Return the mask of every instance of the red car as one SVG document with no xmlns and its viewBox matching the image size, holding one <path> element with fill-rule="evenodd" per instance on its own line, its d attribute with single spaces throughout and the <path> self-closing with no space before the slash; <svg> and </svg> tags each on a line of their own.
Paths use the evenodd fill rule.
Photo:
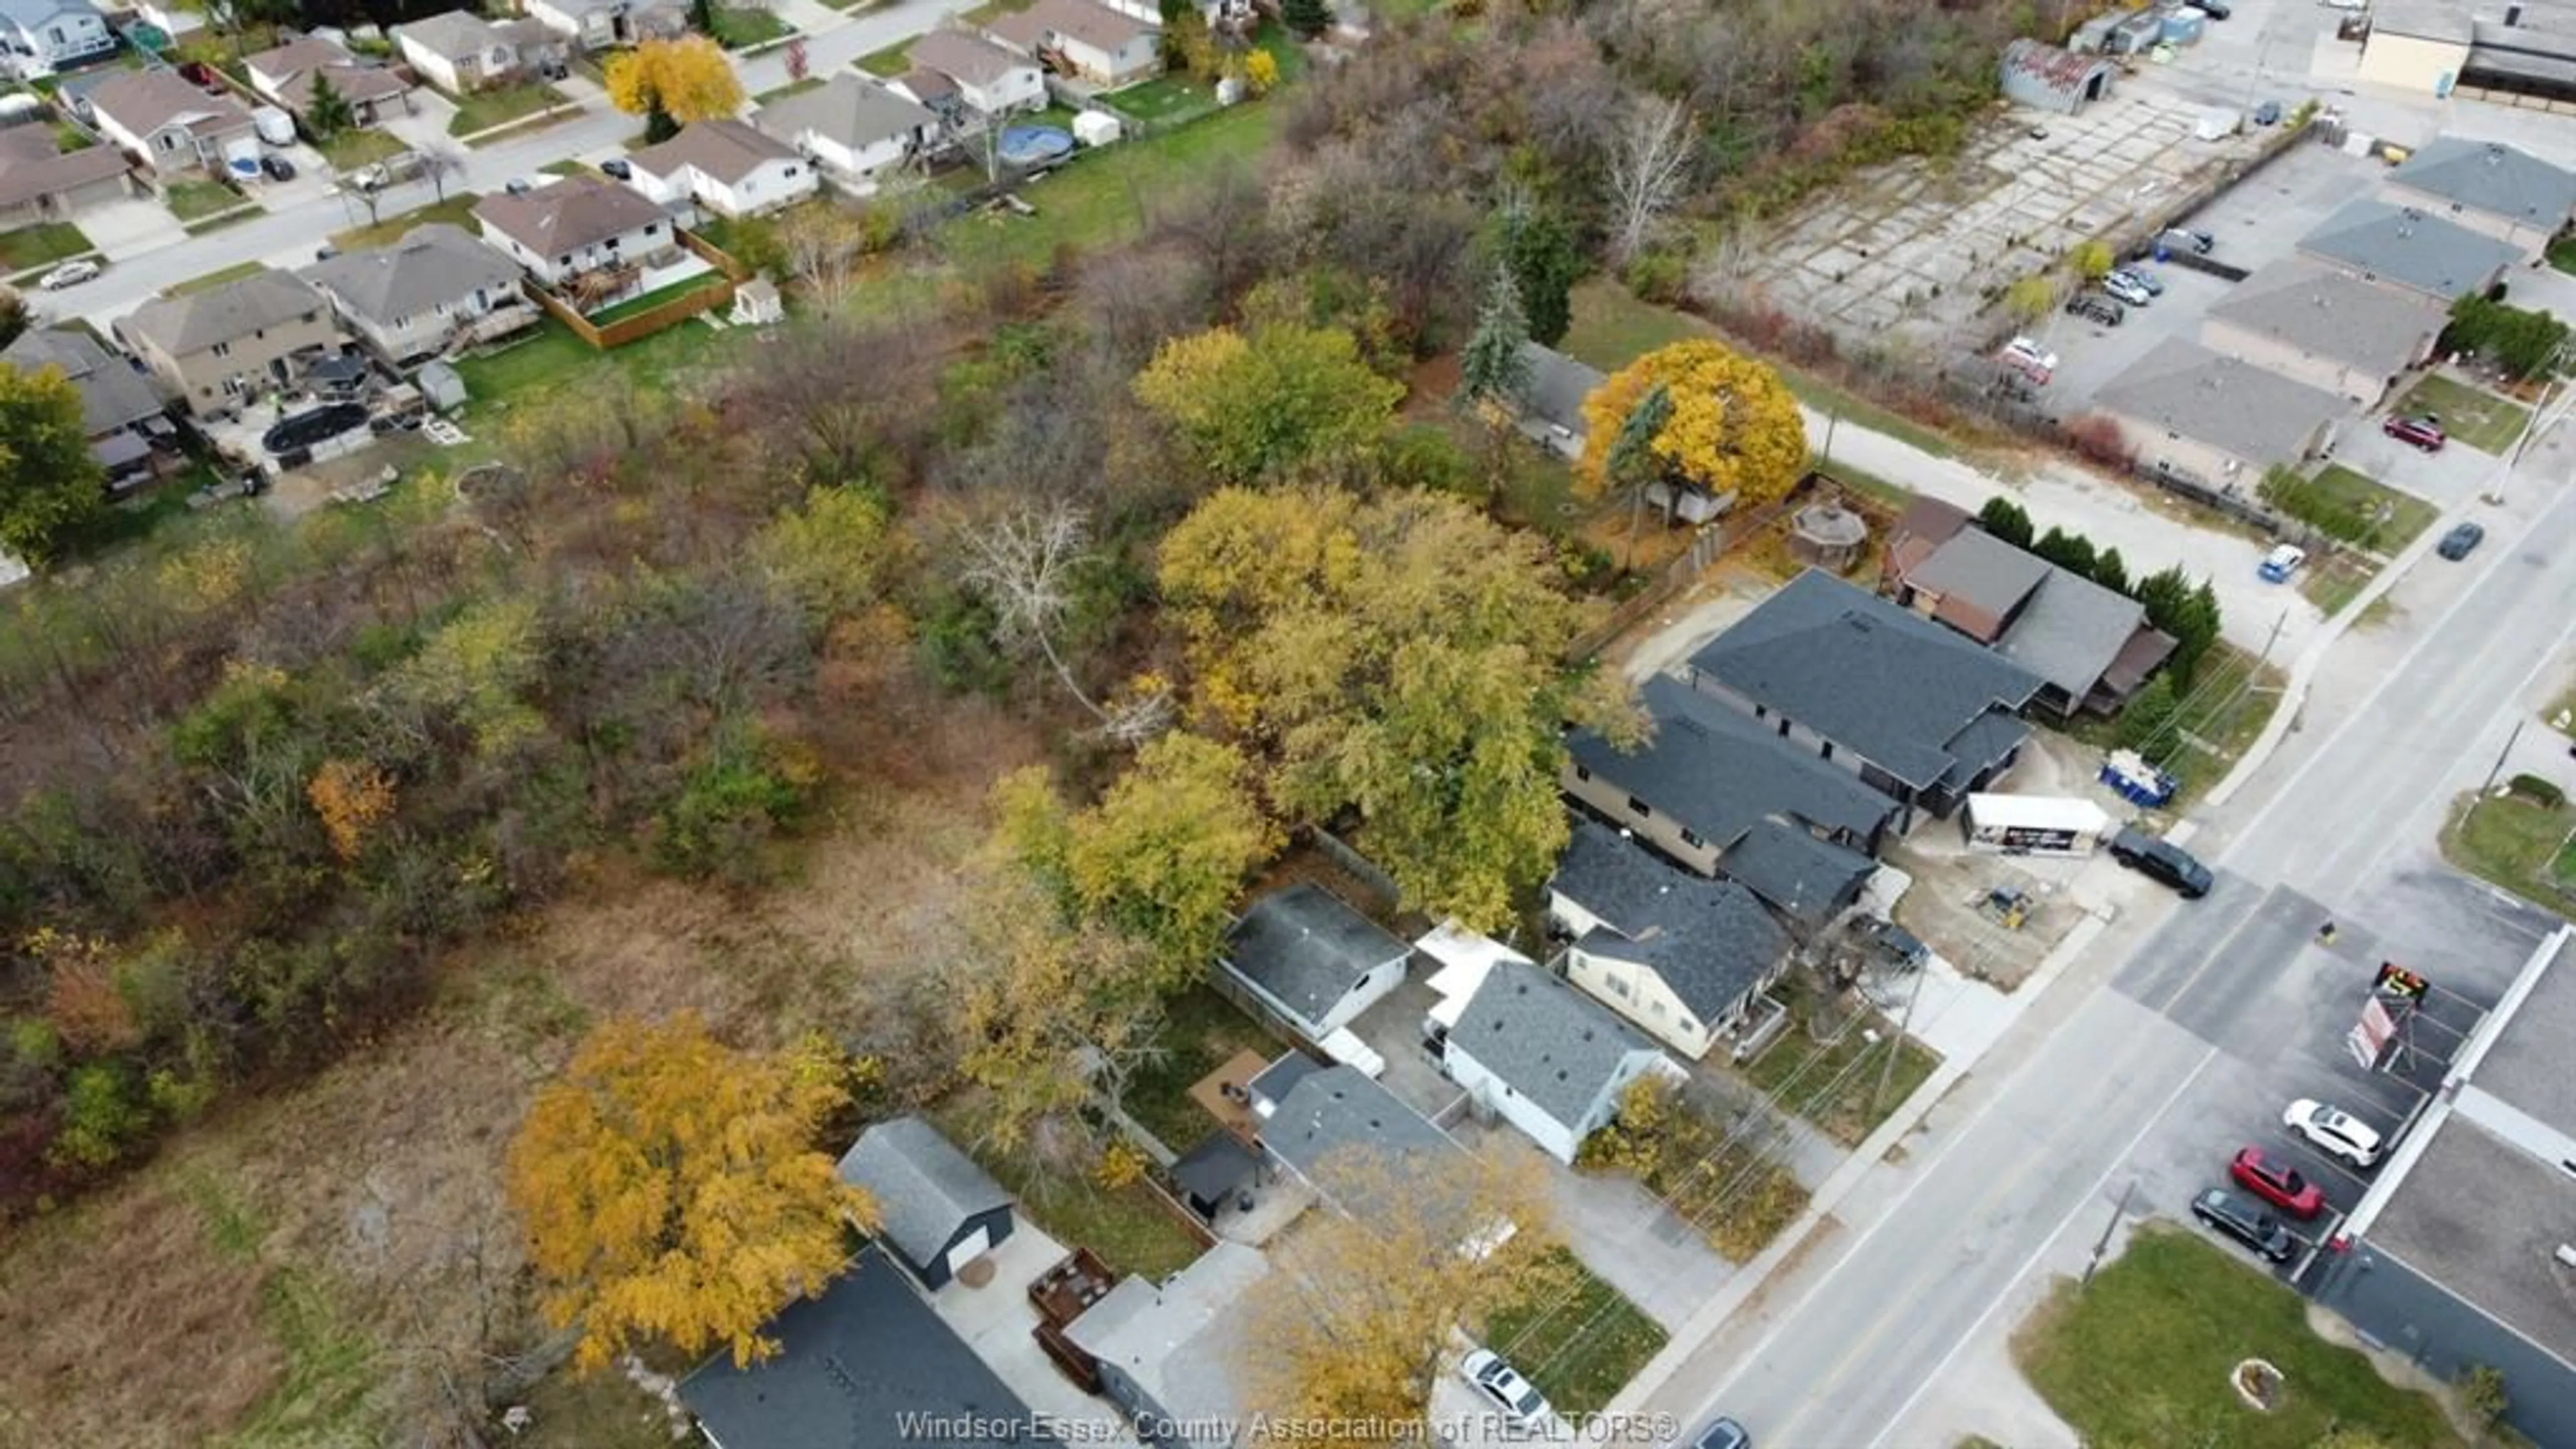
<svg viewBox="0 0 2576 1449">
<path fill-rule="evenodd" d="M 2429 417 L 2409 418 L 2392 415 L 2383 421 L 2383 430 L 2385 434 L 2429 453 L 2441 451 L 2447 440 L 2444 431 Z"/>
<path fill-rule="evenodd" d="M 2239 1152 L 2231 1163 L 2230 1174 L 2235 1182 L 2272 1205 L 2302 1220 L 2315 1218 L 2324 1209 L 2321 1189 L 2284 1161 L 2268 1157 L 2258 1148 L 2249 1146 Z"/>
</svg>

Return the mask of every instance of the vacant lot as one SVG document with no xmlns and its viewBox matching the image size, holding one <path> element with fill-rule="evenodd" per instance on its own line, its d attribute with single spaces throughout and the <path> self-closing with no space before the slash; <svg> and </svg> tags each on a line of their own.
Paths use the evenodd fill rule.
<svg viewBox="0 0 2576 1449">
<path fill-rule="evenodd" d="M 2517 894 L 2560 905 L 2576 887 L 2576 849 L 2571 849 L 2570 837 L 2576 834 L 2576 812 L 2564 806 L 2551 807 L 2513 795 L 2466 798 L 2454 812 L 2440 837 L 2444 855 L 2454 865 Z"/>
<path fill-rule="evenodd" d="M 2307 1329 L 2305 1299 L 2220 1249 L 2181 1229 L 2149 1227 L 2083 1290 L 2064 1280 L 2013 1337 L 2014 1356 L 2028 1379 L 2061 1418 L 2092 1444 L 2213 1444 L 2238 1449 L 2309 1449 L 2334 1428 L 2366 1431 L 2385 1444 L 2430 1449 L 2460 1442 L 2431 1398 L 2390 1385 L 2359 1351 L 2328 1344 Z M 2286 1382 L 2282 1399 L 2268 1414 L 2247 1407 L 2228 1382 L 2235 1364 L 2257 1357 L 2279 1368 Z"/>
<path fill-rule="evenodd" d="M 2529 410 L 2518 403 L 2436 373 L 2423 378 L 2391 411 L 2398 414 L 2434 416 L 2451 440 L 2499 456 L 2509 450 L 2529 420 Z"/>
<path fill-rule="evenodd" d="M 1039 215 L 981 214 L 961 217 L 941 231 L 939 243 L 953 255 L 996 254 L 1032 265 L 1048 260 L 1059 245 L 1069 243 L 1088 249 L 1125 241 L 1143 230 L 1155 206 L 1166 203 L 1227 161 L 1248 161 L 1268 148 L 1277 134 L 1281 111 L 1273 103 L 1249 103 L 1154 137 L 1086 154 L 1019 192 Z"/>
<path fill-rule="evenodd" d="M 1792 1012 L 1794 1024 L 1745 1068 L 1747 1077 L 1781 1108 L 1799 1115 L 1845 1146 L 1856 1146 L 1937 1068 L 1940 1056 L 1910 1038 L 1901 1038 L 1902 1048 L 1892 1069 L 1887 1064 L 1890 1040 L 1898 1037 L 1892 1023 L 1876 1016 L 1839 1024 L 1830 1040 L 1818 1040 L 1810 1031 L 1818 1024 L 1819 1005 L 1811 988 L 1793 979 L 1778 992 Z M 1864 1028 L 1878 1036 L 1875 1045 L 1864 1038 Z"/>
</svg>

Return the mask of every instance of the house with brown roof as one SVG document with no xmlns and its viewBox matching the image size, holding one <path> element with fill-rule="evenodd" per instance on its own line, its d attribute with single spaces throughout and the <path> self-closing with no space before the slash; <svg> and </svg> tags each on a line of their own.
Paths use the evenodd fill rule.
<svg viewBox="0 0 2576 1449">
<path fill-rule="evenodd" d="M 1057 67 L 1093 85 L 1115 88 L 1138 83 L 1162 72 L 1159 29 L 1092 0 L 1037 0 L 1028 10 L 996 17 L 985 25 L 986 34 L 1014 51 Z"/>
<path fill-rule="evenodd" d="M 409 113 L 411 84 L 398 70 L 358 59 L 335 42 L 307 35 L 244 59 L 251 89 L 303 120 L 318 82 L 326 79 L 331 89 L 345 100 L 358 126 L 370 126 L 395 113 Z"/>
<path fill-rule="evenodd" d="M 92 146 L 64 153 L 52 128 L 42 125 L 26 125 L 0 131 L 0 230 L 71 218 L 83 208 L 131 196 L 133 189 L 125 156 L 113 146 Z"/>
<path fill-rule="evenodd" d="M 676 226 L 665 210 L 637 191 L 593 177 L 569 177 L 521 194 L 497 194 L 482 198 L 472 210 L 484 239 L 511 257 L 542 283 L 555 286 L 581 273 L 612 266 L 641 263 L 677 248 Z"/>
<path fill-rule="evenodd" d="M 820 189 L 820 172 L 793 147 L 739 119 L 725 118 L 692 123 L 670 139 L 629 155 L 633 186 L 664 206 L 693 202 L 721 215 L 736 218 L 771 212 L 813 195 Z"/>
<path fill-rule="evenodd" d="M 159 176 L 167 177 L 204 168 L 221 168 L 227 145 L 258 143 L 251 113 L 229 94 L 201 90 L 172 70 L 155 68 L 117 73 L 88 92 L 85 99 L 99 131 L 107 140 L 139 157 Z"/>
<path fill-rule="evenodd" d="M 906 55 L 916 72 L 927 72 L 951 82 L 966 105 L 982 116 L 995 117 L 1044 108 L 1048 100 L 1043 75 L 1033 58 L 966 29 L 940 28 L 915 39 Z M 916 92 L 916 98 L 930 105 L 932 101 Z"/>
<path fill-rule="evenodd" d="M 398 26 L 392 33 L 403 58 L 419 76 L 452 95 L 512 82 L 528 69 L 565 58 L 566 42 L 541 21 L 527 17 L 495 23 L 467 9 L 434 15 Z"/>
</svg>

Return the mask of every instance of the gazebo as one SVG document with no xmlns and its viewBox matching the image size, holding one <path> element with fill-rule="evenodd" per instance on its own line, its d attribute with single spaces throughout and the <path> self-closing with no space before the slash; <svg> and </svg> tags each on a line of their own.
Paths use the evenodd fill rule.
<svg viewBox="0 0 2576 1449">
<path fill-rule="evenodd" d="M 1793 553 L 1802 563 L 1840 573 L 1848 570 L 1868 539 L 1868 524 L 1860 514 L 1843 506 L 1840 500 L 1826 497 L 1799 509 L 1792 518 L 1791 543 Z"/>
</svg>

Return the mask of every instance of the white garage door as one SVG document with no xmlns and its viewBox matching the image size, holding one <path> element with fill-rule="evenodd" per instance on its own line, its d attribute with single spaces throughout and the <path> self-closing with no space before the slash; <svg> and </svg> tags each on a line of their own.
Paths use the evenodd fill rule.
<svg viewBox="0 0 2576 1449">
<path fill-rule="evenodd" d="M 945 1256 L 952 1275 L 988 1251 L 991 1245 L 988 1228 L 979 1225 L 970 1235 L 956 1244 Z"/>
</svg>

